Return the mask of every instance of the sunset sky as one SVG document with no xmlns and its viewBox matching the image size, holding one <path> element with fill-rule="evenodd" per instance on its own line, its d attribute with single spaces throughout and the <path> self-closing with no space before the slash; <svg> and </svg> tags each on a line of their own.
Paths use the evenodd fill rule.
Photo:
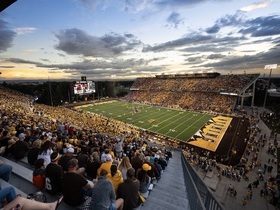
<svg viewBox="0 0 280 210">
<path fill-rule="evenodd" d="M 110 79 L 131 79 L 162 74 L 181 74 L 197 72 L 217 72 L 224 74 L 258 73 L 268 75 L 270 71 L 263 68 L 268 64 L 278 64 L 278 69 L 273 69 L 272 73 L 280 75 L 280 0 L 259 1 L 251 0 L 18 0 L 0 13 L 0 76 L 0 80 L 43 80 L 68 79 L 77 80 L 84 76 L 91 80 Z"/>
</svg>

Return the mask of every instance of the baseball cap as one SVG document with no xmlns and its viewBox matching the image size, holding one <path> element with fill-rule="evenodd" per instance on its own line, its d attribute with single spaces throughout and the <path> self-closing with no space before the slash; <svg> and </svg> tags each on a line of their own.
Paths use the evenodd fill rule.
<svg viewBox="0 0 280 210">
<path fill-rule="evenodd" d="M 20 139 L 25 137 L 25 134 L 24 133 L 20 133 L 18 136 L 19 139 L 20 137 Z"/>
<path fill-rule="evenodd" d="M 59 159 L 60 156 L 58 152 L 53 152 L 50 156 L 52 162 L 53 162 Z"/>
<path fill-rule="evenodd" d="M 67 149 L 67 152 L 72 153 L 74 153 L 74 148 L 70 147 Z"/>
<path fill-rule="evenodd" d="M 144 171 L 148 171 L 151 170 L 151 166 L 146 163 L 145 162 L 142 166 L 142 168 Z"/>
<path fill-rule="evenodd" d="M 110 162 L 114 161 L 113 160 L 111 155 L 109 154 L 107 154 L 106 157 L 106 162 L 112 161 Z"/>
</svg>

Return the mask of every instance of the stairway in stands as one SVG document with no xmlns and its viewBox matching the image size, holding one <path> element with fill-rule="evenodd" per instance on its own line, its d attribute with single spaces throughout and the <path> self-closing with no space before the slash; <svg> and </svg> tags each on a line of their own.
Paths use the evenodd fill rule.
<svg viewBox="0 0 280 210">
<path fill-rule="evenodd" d="M 181 152 L 177 151 L 173 151 L 173 156 L 163 174 L 161 178 L 152 191 L 144 204 L 141 208 L 141 210 L 188 210 L 190 209 L 186 188 L 183 172 L 182 164 L 181 159 Z"/>
<path fill-rule="evenodd" d="M 181 151 L 173 151 L 173 156 L 170 160 L 161 178 L 152 191 L 143 206 L 141 206 L 141 210 L 190 210 L 189 204 L 183 172 L 182 164 L 181 159 Z M 16 174 L 12 174 L 10 181 L 11 184 L 20 190 L 21 190 L 27 194 L 29 193 L 33 193 L 37 191 L 33 184 L 23 179 Z M 58 209 L 60 210 L 73 210 L 77 208 L 71 207 L 64 203 Z M 52 201 L 56 198 L 51 197 L 46 193 L 48 201 Z M 18 162 L 21 166 L 22 164 L 25 166 L 22 162 Z"/>
</svg>

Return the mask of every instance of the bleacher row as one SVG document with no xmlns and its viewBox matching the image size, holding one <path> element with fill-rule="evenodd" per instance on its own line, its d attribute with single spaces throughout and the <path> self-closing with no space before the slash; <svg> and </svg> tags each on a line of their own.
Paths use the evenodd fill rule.
<svg viewBox="0 0 280 210">
<path fill-rule="evenodd" d="M 259 75 L 255 74 L 244 74 L 242 75 L 221 75 L 213 77 L 200 78 L 175 78 L 171 77 L 163 78 L 141 78 L 137 79 L 131 88 L 131 92 L 126 97 L 126 99 L 131 101 L 173 108 L 178 108 L 186 110 L 204 112 L 214 112 L 226 114 L 230 114 L 233 112 L 237 99 L 236 101 L 238 95 L 246 91 L 253 91 L 252 84 L 255 82 Z"/>
<path fill-rule="evenodd" d="M 42 105 L 34 104 L 34 107 L 30 108 L 31 98 L 25 95 L 3 88 L 1 88 L 0 95 L 0 99 L 2 108 L 0 112 L 1 114 L 2 129 L 9 129 L 13 138 L 17 140 L 15 129 L 17 124 L 19 123 L 29 137 L 34 129 L 40 129 L 44 131 L 48 131 L 52 129 L 51 126 L 55 121 L 52 119 L 58 119 L 63 121 L 57 122 L 58 125 L 63 122 L 69 123 L 73 125 L 77 123 L 83 123 L 92 128 L 93 127 L 97 130 L 105 127 L 106 123 L 99 119 L 101 121 L 97 121 L 97 116 L 92 117 L 82 113 L 64 108 L 56 107 L 49 107 Z M 36 189 L 32 183 L 33 168 L 26 167 L 27 165 L 27 160 L 20 161 L 16 162 L 8 157 L 4 157 L 0 156 L 5 162 L 13 167 L 13 175 L 15 175 L 16 184 L 11 183 L 4 183 L 3 186 L 13 185 L 17 193 L 26 196 L 30 193 L 35 193 Z M 114 127 L 113 134 L 123 132 L 123 130 L 116 131 L 117 128 L 123 128 L 116 123 L 115 127 L 111 126 L 106 126 L 107 130 L 100 130 L 104 132 L 111 131 Z M 137 136 L 137 131 L 133 127 L 133 132 L 128 132 L 127 139 L 129 141 Z M 33 110 L 42 110 L 39 115 Z M 127 131 L 131 129 L 131 128 L 122 127 Z M 71 207 L 67 205 L 65 209 L 71 209 Z M 82 132 L 84 135 L 85 128 Z M 85 133 L 90 135 L 92 133 Z M 52 196 L 50 199 L 54 199 Z"/>
<path fill-rule="evenodd" d="M 16 193 L 24 197 L 28 197 L 28 194 L 33 193 L 33 194 L 39 191 L 41 191 L 46 195 L 48 200 L 56 200 L 57 198 L 48 194 L 45 190 L 40 190 L 35 187 L 32 182 L 33 166 L 29 165 L 29 164 L 26 157 L 19 161 L 17 161 L 10 157 L 6 157 L 0 156 L 0 160 L 1 160 L 5 163 L 12 166 L 12 173 L 17 177 L 18 177 L 20 185 L 24 183 L 21 180 L 21 179 L 28 183 L 29 186 L 25 185 L 24 186 L 20 186 L 21 190 L 12 184 L 14 183 L 9 183 L 1 179 L 0 178 L 0 182 L 3 189 L 4 188 L 10 186 L 11 186 L 15 189 Z M 156 185 L 159 183 L 160 186 L 161 184 L 159 180 L 153 179 L 151 184 L 150 185 L 147 193 L 142 194 L 146 201 L 148 201 L 148 198 Z M 64 203 L 59 208 L 60 210 L 65 209 L 69 210 L 74 209 L 81 209 L 81 205 L 80 207 L 72 207 Z M 145 208 L 144 206 L 146 202 L 145 202 L 137 209 L 140 210 L 140 209 L 144 210 Z M 162 171 L 162 175 L 164 174 Z M 184 187 L 183 183 L 182 186 Z"/>
</svg>

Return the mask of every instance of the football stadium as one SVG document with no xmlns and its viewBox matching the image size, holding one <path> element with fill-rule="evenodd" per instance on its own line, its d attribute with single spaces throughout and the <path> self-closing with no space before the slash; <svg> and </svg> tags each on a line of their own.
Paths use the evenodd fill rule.
<svg viewBox="0 0 280 210">
<path fill-rule="evenodd" d="M 39 0 L 0 0 L 0 206 L 0 210 L 237 210 L 280 210 L 280 80 L 277 63 L 280 56 L 280 1 L 271 1 L 244 0 L 240 1 L 142 0 Z"/>
<path fill-rule="evenodd" d="M 138 209 L 233 209 L 237 206 L 268 206 L 270 210 L 279 204 L 276 197 L 277 181 L 276 174 L 277 135 L 264 124 L 260 117 L 267 118 L 274 115 L 270 112 L 254 106 L 255 84 L 259 78 L 259 74 L 223 75 L 211 73 L 209 74 L 163 75 L 146 78 L 139 78 L 135 80 L 128 94 L 120 98 L 108 98 L 100 100 L 88 100 L 63 106 L 50 106 L 37 103 L 32 96 L 1 86 L 1 160 L 12 167 L 10 178 L 1 180 L 1 184 L 6 187 L 13 186 L 18 194 L 25 195 L 31 194 L 41 203 L 52 205 L 57 201 L 60 209 L 90 209 L 88 200 L 79 204 L 73 203 L 66 198 L 70 196 L 64 190 L 64 179 L 60 180 L 62 187 L 57 195 L 53 195 L 51 183 L 44 181 L 54 179 L 46 172 L 42 186 L 34 178 L 39 164 L 37 160 L 41 159 L 49 161 L 48 165 L 60 165 L 66 175 L 71 170 L 57 159 L 65 156 L 71 159 L 77 159 L 79 164 L 75 170 L 81 172 L 81 177 L 94 185 L 103 165 L 121 165 L 126 156 L 134 171 L 143 170 L 143 164 L 150 180 L 148 190 L 142 193 L 146 201 L 140 205 Z M 80 91 L 85 98 L 96 91 Z M 256 196 L 261 196 L 263 200 L 253 202 Z M 137 166 L 137 157 L 142 162 Z M 70 193 L 73 188 L 66 187 Z M 161 198 L 165 200 L 158 203 Z M 63 201 L 58 200 L 63 196 Z M 52 153 L 57 155 L 53 158 Z M 134 176 L 139 177 L 137 172 Z M 73 91 L 77 91 L 74 86 Z"/>
</svg>

